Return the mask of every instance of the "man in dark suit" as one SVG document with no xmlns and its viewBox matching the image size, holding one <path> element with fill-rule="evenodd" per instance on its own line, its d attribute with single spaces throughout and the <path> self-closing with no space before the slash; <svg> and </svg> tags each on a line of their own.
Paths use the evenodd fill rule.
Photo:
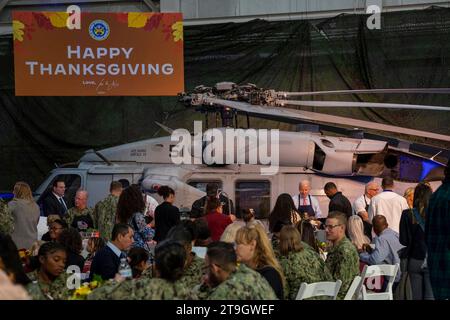
<svg viewBox="0 0 450 320">
<path fill-rule="evenodd" d="M 64 180 L 54 180 L 53 185 L 52 191 L 47 195 L 42 202 L 43 206 L 44 215 L 46 216 L 58 214 L 62 218 L 64 217 L 67 211 L 67 205 L 64 199 L 65 189 L 66 189 Z"/>
<path fill-rule="evenodd" d="M 130 248 L 133 243 L 133 237 L 134 233 L 132 228 L 126 224 L 116 224 L 113 229 L 112 234 L 111 241 L 107 243 L 107 245 L 97 252 L 94 257 L 91 265 L 90 274 L 90 279 L 92 280 L 94 275 L 98 275 L 101 276 L 103 280 L 106 280 L 114 278 L 118 271 L 121 258 L 126 258 L 125 252 Z"/>
<path fill-rule="evenodd" d="M 327 182 L 324 187 L 324 191 L 327 196 L 330 200 L 329 207 L 329 212 L 338 211 L 346 214 L 347 218 L 348 218 L 353 214 L 353 210 L 350 201 L 341 193 L 343 192 L 338 192 L 337 187 L 333 182 Z"/>
</svg>

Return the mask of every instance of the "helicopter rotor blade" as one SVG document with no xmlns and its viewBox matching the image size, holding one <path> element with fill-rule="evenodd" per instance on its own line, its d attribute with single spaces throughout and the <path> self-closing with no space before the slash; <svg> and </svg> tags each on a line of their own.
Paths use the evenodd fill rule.
<svg viewBox="0 0 450 320">
<path fill-rule="evenodd" d="M 406 88 L 404 89 L 367 89 L 345 90 L 319 91 L 305 92 L 278 92 L 279 95 L 287 97 L 294 96 L 303 96 L 320 95 L 353 94 L 392 94 L 411 93 L 434 94 L 450 94 L 450 88 Z"/>
<path fill-rule="evenodd" d="M 369 132 L 362 130 L 362 137 L 366 139 L 377 140 L 384 141 L 388 143 L 390 147 L 395 147 L 408 145 L 408 150 L 412 152 L 418 152 L 431 158 L 433 156 L 437 154 L 444 158 L 450 158 L 450 150 L 444 147 L 422 142 L 415 142 L 402 139 L 391 134 L 382 132 L 378 133 Z M 309 125 L 314 125 L 318 127 L 318 132 L 327 131 L 335 133 L 342 136 L 351 136 L 353 130 L 348 128 L 340 127 L 338 125 L 327 123 L 322 123 L 297 119 L 278 117 L 279 116 L 269 115 L 255 114 L 251 112 L 238 111 L 238 114 L 243 115 L 248 115 L 257 118 L 298 125 L 302 124 Z M 359 133 L 357 129 L 356 133 Z"/>
<path fill-rule="evenodd" d="M 155 121 L 153 122 L 161 128 L 161 129 L 170 134 L 172 134 L 174 130 L 171 128 L 157 121 Z"/>
<path fill-rule="evenodd" d="M 368 108 L 379 108 L 402 109 L 428 110 L 450 111 L 450 107 L 419 105 L 388 103 L 357 102 L 335 101 L 311 101 L 289 100 L 278 100 L 276 101 L 282 105 L 310 106 L 308 107 L 338 107 L 340 108 L 345 107 Z"/>
<path fill-rule="evenodd" d="M 364 128 L 409 135 L 426 138 L 450 142 L 450 136 L 429 132 L 378 123 L 350 118 L 325 114 L 300 110 L 277 107 L 259 106 L 241 102 L 231 101 L 213 98 L 205 98 L 204 102 L 228 107 L 246 112 L 257 114 L 270 115 L 287 118 L 321 122 L 337 124 L 360 128 Z"/>
</svg>

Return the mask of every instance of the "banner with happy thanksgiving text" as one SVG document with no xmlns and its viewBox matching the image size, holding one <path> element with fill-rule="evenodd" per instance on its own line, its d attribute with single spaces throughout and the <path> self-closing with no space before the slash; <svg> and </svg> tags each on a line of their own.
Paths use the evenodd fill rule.
<svg viewBox="0 0 450 320">
<path fill-rule="evenodd" d="M 67 27 L 68 12 L 38 12 L 14 11 L 13 17 L 14 60 L 15 70 L 15 92 L 17 96 L 156 96 L 175 95 L 184 90 L 183 27 L 181 13 L 81 13 L 81 28 L 72 30 Z"/>
</svg>

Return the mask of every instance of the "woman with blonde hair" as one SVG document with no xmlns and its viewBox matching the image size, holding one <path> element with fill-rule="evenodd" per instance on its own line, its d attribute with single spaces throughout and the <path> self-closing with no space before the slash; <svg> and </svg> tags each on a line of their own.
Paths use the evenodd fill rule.
<svg viewBox="0 0 450 320">
<path fill-rule="evenodd" d="M 411 209 L 413 208 L 414 198 L 414 193 L 415 189 L 414 187 L 410 187 L 406 189 L 404 193 L 404 197 L 407 201 L 409 208 Z"/>
<path fill-rule="evenodd" d="M 39 207 L 34 200 L 29 185 L 25 182 L 20 181 L 15 184 L 13 191 L 14 197 L 8 204 L 9 209 L 14 219 L 14 230 L 11 236 L 16 245 L 19 249 L 24 248 L 29 249 L 33 243 L 37 240 L 38 234 L 37 226 L 40 218 L 40 211 Z"/>
<path fill-rule="evenodd" d="M 236 234 L 236 253 L 239 262 L 243 263 L 252 269 L 258 272 L 266 279 L 273 289 L 278 299 L 284 299 L 284 277 L 281 266 L 275 257 L 275 255 L 268 237 L 263 227 L 259 225 L 251 225 L 239 229 Z"/>
<path fill-rule="evenodd" d="M 355 246 L 358 251 L 362 250 L 364 245 L 367 245 L 371 243 L 370 239 L 364 234 L 364 227 L 362 219 L 357 215 L 353 215 L 348 218 L 347 227 L 347 232 L 349 237 L 351 241 Z"/>
<path fill-rule="evenodd" d="M 279 260 L 286 278 L 286 296 L 290 299 L 294 300 L 295 299 L 302 282 L 311 283 L 323 281 L 331 281 L 332 279 L 331 275 L 328 269 L 326 268 L 324 260 L 320 257 L 318 253 L 308 246 L 303 245 L 300 234 L 296 227 L 290 225 L 282 227 L 280 234 L 280 245 L 279 243 L 280 256 Z"/>
</svg>

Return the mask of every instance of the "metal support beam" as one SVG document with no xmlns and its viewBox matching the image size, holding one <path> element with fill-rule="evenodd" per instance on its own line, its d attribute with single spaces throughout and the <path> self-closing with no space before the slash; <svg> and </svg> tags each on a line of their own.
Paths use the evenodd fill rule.
<svg viewBox="0 0 450 320">
<path fill-rule="evenodd" d="M 150 8 L 152 12 L 160 12 L 160 10 L 159 6 L 155 4 L 152 0 L 143 0 L 144 3 Z"/>
</svg>

